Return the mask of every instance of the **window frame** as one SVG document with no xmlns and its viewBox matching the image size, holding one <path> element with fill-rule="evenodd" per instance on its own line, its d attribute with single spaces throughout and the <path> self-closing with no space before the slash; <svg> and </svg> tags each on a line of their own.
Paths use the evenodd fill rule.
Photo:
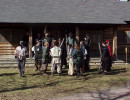
<svg viewBox="0 0 130 100">
<path fill-rule="evenodd" d="M 129 2 L 130 0 L 117 0 L 120 2 Z"/>
<path fill-rule="evenodd" d="M 128 43 L 128 32 L 130 32 L 130 31 L 126 31 L 127 38 L 126 36 L 127 40 L 127 44 L 130 44 L 130 40 Z"/>
</svg>

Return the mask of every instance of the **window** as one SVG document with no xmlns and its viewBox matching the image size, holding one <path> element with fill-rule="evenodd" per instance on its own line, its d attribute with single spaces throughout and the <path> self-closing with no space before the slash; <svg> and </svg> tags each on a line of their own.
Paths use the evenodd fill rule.
<svg viewBox="0 0 130 100">
<path fill-rule="evenodd" d="M 117 41 L 119 44 L 123 44 L 127 43 L 127 38 L 126 40 L 127 34 L 127 32 L 123 31 L 118 31 L 117 34 Z"/>
<path fill-rule="evenodd" d="M 127 34 L 127 43 L 130 43 L 130 31 L 128 31 Z"/>
<path fill-rule="evenodd" d="M 130 0 L 117 0 L 121 2 L 126 2 L 130 1 Z"/>
</svg>

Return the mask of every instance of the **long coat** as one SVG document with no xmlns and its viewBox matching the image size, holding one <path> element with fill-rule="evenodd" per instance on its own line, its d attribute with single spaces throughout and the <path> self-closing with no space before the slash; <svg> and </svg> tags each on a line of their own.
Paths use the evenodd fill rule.
<svg viewBox="0 0 130 100">
<path fill-rule="evenodd" d="M 103 48 L 102 57 L 101 62 L 102 60 L 102 69 L 106 71 L 108 71 L 110 69 L 111 65 L 110 61 L 111 63 L 111 59 L 108 48 L 107 46 Z"/>
<path fill-rule="evenodd" d="M 49 48 L 46 48 L 46 46 L 43 50 L 42 54 L 42 58 L 44 61 L 48 61 L 49 59 Z"/>
</svg>

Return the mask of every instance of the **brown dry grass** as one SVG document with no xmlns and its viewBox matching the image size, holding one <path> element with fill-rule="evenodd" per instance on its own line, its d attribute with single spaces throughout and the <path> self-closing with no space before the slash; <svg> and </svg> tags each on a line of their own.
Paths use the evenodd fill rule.
<svg viewBox="0 0 130 100">
<path fill-rule="evenodd" d="M 127 71 L 125 68 L 125 66 L 119 66 L 113 67 L 111 72 L 106 75 L 98 74 L 97 70 L 99 69 L 95 66 L 96 67 L 92 67 L 90 72 L 84 73 L 83 76 L 78 77 L 76 76 L 68 76 L 67 74 L 67 70 L 64 69 L 64 73 L 63 76 L 54 75 L 56 76 L 52 77 L 51 75 L 45 76 L 41 75 L 34 71 L 36 69 L 32 68 L 26 68 L 25 77 L 21 78 L 22 77 L 19 77 L 18 71 L 16 68 L 0 69 L 0 100 L 45 100 L 52 97 L 68 95 L 77 93 L 86 92 L 92 92 L 104 90 L 109 89 L 112 87 L 123 86 L 129 84 L 130 80 L 130 67 Z"/>
</svg>

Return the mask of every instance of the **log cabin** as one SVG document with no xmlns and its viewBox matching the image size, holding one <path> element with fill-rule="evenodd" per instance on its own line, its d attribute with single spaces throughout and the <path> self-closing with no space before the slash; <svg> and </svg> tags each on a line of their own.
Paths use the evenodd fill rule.
<svg viewBox="0 0 130 100">
<path fill-rule="evenodd" d="M 32 56 L 31 48 L 33 45 L 34 38 L 39 32 L 43 38 L 44 34 L 44 31 L 47 26 L 47 29 L 51 34 L 54 38 L 63 37 L 70 32 L 71 32 L 75 33 L 75 37 L 80 41 L 82 40 L 86 33 L 88 33 L 91 39 L 91 56 L 95 57 L 99 56 L 98 45 L 97 43 L 101 43 L 106 40 L 110 40 L 113 51 L 113 54 L 115 54 L 117 58 L 126 57 L 126 50 L 127 52 L 127 56 L 130 56 L 130 1 L 128 0 L 0 0 L 0 57 L 13 57 L 14 51 L 15 48 L 26 33 L 29 33 L 29 58 L 33 57 Z"/>
</svg>

